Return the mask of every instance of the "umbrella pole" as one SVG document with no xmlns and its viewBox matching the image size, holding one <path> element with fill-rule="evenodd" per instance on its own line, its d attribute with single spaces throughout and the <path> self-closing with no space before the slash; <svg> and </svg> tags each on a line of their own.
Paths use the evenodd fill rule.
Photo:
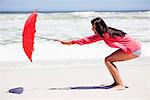
<svg viewBox="0 0 150 100">
<path fill-rule="evenodd" d="M 61 42 L 62 41 L 58 39 L 48 38 L 40 36 L 34 36 L 41 39 L 42 39 L 55 41 Z"/>
</svg>

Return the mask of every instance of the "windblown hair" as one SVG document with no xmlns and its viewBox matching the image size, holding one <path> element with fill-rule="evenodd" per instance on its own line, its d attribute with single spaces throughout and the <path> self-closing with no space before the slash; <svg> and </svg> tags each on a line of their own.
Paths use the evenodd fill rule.
<svg viewBox="0 0 150 100">
<path fill-rule="evenodd" d="M 108 32 L 113 39 L 115 36 L 120 36 L 121 37 L 125 36 L 126 33 L 121 30 L 116 29 L 111 27 L 108 27 L 105 23 L 102 18 L 98 17 L 94 18 L 92 21 L 91 19 L 91 24 L 94 25 L 95 23 L 96 29 L 96 30 L 100 36 L 104 38 L 103 34 L 107 32 L 107 34 Z"/>
</svg>

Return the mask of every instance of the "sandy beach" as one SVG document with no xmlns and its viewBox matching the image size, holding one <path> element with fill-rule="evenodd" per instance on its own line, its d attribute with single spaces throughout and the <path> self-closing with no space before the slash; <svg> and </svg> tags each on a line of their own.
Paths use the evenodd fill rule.
<svg viewBox="0 0 150 100">
<path fill-rule="evenodd" d="M 150 66 L 149 68 L 150 63 L 149 61 L 150 57 L 143 57 L 132 60 L 123 62 L 116 63 L 116 64 L 125 83 L 129 88 L 121 91 L 111 90 L 112 89 L 103 90 L 105 89 L 87 90 L 48 90 L 48 88 L 58 87 L 56 88 L 58 88 L 74 86 L 96 86 L 104 84 L 110 84 L 113 82 L 111 77 L 109 73 L 104 64 L 102 59 L 96 59 L 70 60 L 66 61 L 58 60 L 43 60 L 45 61 L 40 60 L 34 61 L 34 63 L 25 62 L 21 61 L 17 62 L 18 61 L 13 61 L 5 62 L 7 61 L 0 62 L 1 67 L 2 66 L 6 66 L 9 68 L 5 69 L 0 69 L 0 81 L 1 79 L 0 86 L 0 99 L 3 100 L 43 100 L 43 99 L 47 100 L 51 99 L 56 100 L 85 100 L 83 99 L 90 100 L 97 100 L 101 99 L 106 100 L 149 100 L 150 98 Z M 16 88 L 14 87 L 23 87 L 24 89 L 23 93 L 21 94 L 16 94 L 8 93 L 7 91 L 12 88 Z M 22 66 L 24 66 L 27 68 L 22 68 Z"/>
</svg>

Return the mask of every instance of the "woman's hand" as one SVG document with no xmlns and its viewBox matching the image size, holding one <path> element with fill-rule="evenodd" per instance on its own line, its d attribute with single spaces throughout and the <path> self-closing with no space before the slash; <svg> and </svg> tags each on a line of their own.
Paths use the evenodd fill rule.
<svg viewBox="0 0 150 100">
<path fill-rule="evenodd" d="M 75 44 L 71 41 L 61 41 L 62 44 L 67 45 L 72 45 Z"/>
</svg>

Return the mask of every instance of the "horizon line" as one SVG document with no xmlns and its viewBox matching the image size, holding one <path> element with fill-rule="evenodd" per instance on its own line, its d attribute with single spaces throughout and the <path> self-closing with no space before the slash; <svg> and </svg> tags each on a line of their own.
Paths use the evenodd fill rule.
<svg viewBox="0 0 150 100">
<path fill-rule="evenodd" d="M 62 12 L 147 12 L 147 11 L 150 11 L 150 10 L 66 10 L 66 11 L 65 10 L 64 11 L 61 11 L 61 10 L 56 10 L 56 11 L 55 10 L 54 11 L 44 11 L 44 10 L 40 10 L 39 11 L 37 10 L 38 13 L 55 13 L 56 12 L 56 13 L 62 13 Z M 0 11 L 0 13 L 31 13 L 32 12 L 35 11 L 33 10 L 33 11 L 30 10 L 30 11 Z M 36 10 L 36 9 L 35 9 Z"/>
</svg>

